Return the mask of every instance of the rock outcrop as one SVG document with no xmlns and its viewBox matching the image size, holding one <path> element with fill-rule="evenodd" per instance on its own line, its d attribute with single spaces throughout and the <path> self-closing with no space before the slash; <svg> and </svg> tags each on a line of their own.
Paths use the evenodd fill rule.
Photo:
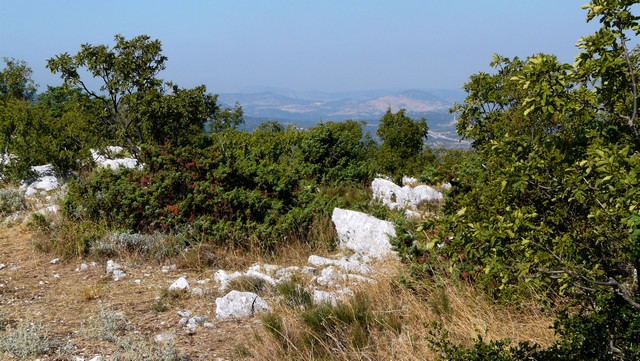
<svg viewBox="0 0 640 361">
<path fill-rule="evenodd" d="M 407 217 L 415 218 L 420 217 L 419 208 L 422 204 L 429 202 L 438 202 L 443 200 L 442 193 L 427 185 L 421 185 L 413 186 L 417 183 L 414 178 L 406 178 L 402 180 L 405 185 L 401 187 L 390 181 L 385 179 L 379 178 L 374 179 L 371 185 L 374 200 L 378 200 L 391 209 L 396 210 L 405 211 Z"/>
<path fill-rule="evenodd" d="M 395 237 L 395 230 L 394 225 L 390 222 L 380 220 L 370 215 L 360 212 L 335 208 L 332 215 L 332 220 L 335 226 L 340 242 L 340 246 L 354 251 L 357 253 L 378 259 L 391 254 L 391 245 L 389 242 L 389 237 Z"/>
</svg>

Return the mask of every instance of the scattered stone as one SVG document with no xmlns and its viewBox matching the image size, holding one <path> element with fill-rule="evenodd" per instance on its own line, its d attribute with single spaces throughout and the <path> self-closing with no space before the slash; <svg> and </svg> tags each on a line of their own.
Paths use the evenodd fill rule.
<svg viewBox="0 0 640 361">
<path fill-rule="evenodd" d="M 121 269 L 121 266 L 113 261 L 114 260 L 108 260 L 106 264 L 106 272 L 109 276 L 110 275 L 117 269 Z"/>
<path fill-rule="evenodd" d="M 47 192 L 61 187 L 60 183 L 56 177 L 51 175 L 46 176 L 42 176 L 29 183 L 30 182 L 23 182 L 21 187 L 25 192 L 25 196 L 31 197 L 41 193 Z"/>
<path fill-rule="evenodd" d="M 141 280 L 140 279 L 136 279 L 135 281 L 134 279 L 134 283 L 138 284 L 136 285 L 141 285 Z"/>
<path fill-rule="evenodd" d="M 177 269 L 176 265 L 174 264 L 167 266 L 163 266 L 161 271 L 164 273 L 168 273 L 169 272 Z"/>
<path fill-rule="evenodd" d="M 208 328 L 213 328 L 216 326 L 211 322 L 205 322 L 203 325 L 203 327 Z"/>
<path fill-rule="evenodd" d="M 199 324 L 197 325 L 203 324 L 206 320 L 207 319 L 201 316 L 196 316 L 189 319 L 188 323 Z"/>
<path fill-rule="evenodd" d="M 260 297 L 257 294 L 249 292 L 242 292 L 233 290 L 223 297 L 216 299 L 216 318 L 218 319 L 239 318 L 250 317 L 258 313 L 268 311 L 271 309 L 266 302 Z"/>
<path fill-rule="evenodd" d="M 204 293 L 203 289 L 198 287 L 195 287 L 191 289 L 191 292 L 192 296 L 197 297 L 201 297 L 205 294 Z"/>
<path fill-rule="evenodd" d="M 169 333 L 163 333 L 165 334 L 160 334 L 155 336 L 154 341 L 157 343 L 162 343 L 175 340 L 176 336 L 175 334 Z"/>
<path fill-rule="evenodd" d="M 80 271 L 86 271 L 88 269 L 88 265 L 86 263 L 82 263 L 79 268 Z"/>
<path fill-rule="evenodd" d="M 303 273 L 311 275 L 316 275 L 318 272 L 316 268 L 308 266 L 304 266 L 302 270 Z"/>
<path fill-rule="evenodd" d="M 172 285 L 168 287 L 170 291 L 177 290 L 185 290 L 189 289 L 189 284 L 185 277 L 181 277 L 172 283 Z"/>
<path fill-rule="evenodd" d="M 290 281 L 295 273 L 299 273 L 301 271 L 300 267 L 294 266 L 289 266 L 291 267 L 281 268 L 275 272 L 276 282 L 277 283 L 285 282 L 286 281 Z"/>
<path fill-rule="evenodd" d="M 179 316 L 188 318 L 191 317 L 192 313 L 191 311 L 187 310 L 180 310 L 182 311 L 178 311 L 177 313 Z"/>
<path fill-rule="evenodd" d="M 184 326 L 188 323 L 188 318 L 186 317 L 182 317 L 179 322 L 179 325 Z"/>
<path fill-rule="evenodd" d="M 367 255 L 372 258 L 382 258 L 392 253 L 392 247 L 389 241 L 389 237 L 395 237 L 395 229 L 393 223 L 386 221 L 380 220 L 370 215 L 359 212 L 335 208 L 332 215 L 332 220 L 335 226 L 340 242 L 340 246 L 350 249 L 360 254 Z"/>
<path fill-rule="evenodd" d="M 60 208 L 58 205 L 52 205 L 48 206 L 38 210 L 36 213 L 44 215 L 50 215 L 55 214 L 59 212 Z"/>
<path fill-rule="evenodd" d="M 106 271 L 107 275 L 111 276 L 114 281 L 118 281 L 126 275 L 121 266 L 112 260 L 108 260 L 106 266 Z"/>
<path fill-rule="evenodd" d="M 113 156 L 118 154 L 122 152 L 122 147 L 111 147 L 107 147 L 104 151 L 100 152 L 96 150 L 90 150 L 93 159 L 96 164 L 101 168 L 105 168 L 113 170 L 117 170 L 121 168 L 136 169 L 142 169 L 143 165 L 138 163 L 137 159 L 131 158 L 123 158 L 113 159 Z"/>
<path fill-rule="evenodd" d="M 335 294 L 336 293 L 319 290 L 315 289 L 313 295 L 313 302 L 316 304 L 325 303 L 323 302 L 329 303 L 334 306 L 336 305 L 338 300 Z"/>
<path fill-rule="evenodd" d="M 341 268 L 349 272 L 355 272 L 363 274 L 367 274 L 371 271 L 367 265 L 370 261 L 370 257 L 358 254 L 354 254 L 348 258 L 347 257 L 343 257 L 337 260 L 313 255 L 308 258 L 308 263 L 318 267 L 329 265 L 333 265 Z"/>
<path fill-rule="evenodd" d="M 320 285 L 330 288 L 334 288 L 345 282 L 347 279 L 345 274 L 341 272 L 334 266 L 329 266 L 322 270 L 320 275 L 313 280 Z"/>
<path fill-rule="evenodd" d="M 123 277 L 127 275 L 121 269 L 117 269 L 113 271 L 112 277 L 114 281 L 118 281 L 123 278 Z"/>
<path fill-rule="evenodd" d="M 56 264 L 60 263 L 60 259 L 58 258 L 56 258 L 50 261 L 51 264 Z"/>
<path fill-rule="evenodd" d="M 2 270 L 6 268 L 6 265 L 5 264 L 1 264 L 0 262 L 0 270 Z"/>
</svg>

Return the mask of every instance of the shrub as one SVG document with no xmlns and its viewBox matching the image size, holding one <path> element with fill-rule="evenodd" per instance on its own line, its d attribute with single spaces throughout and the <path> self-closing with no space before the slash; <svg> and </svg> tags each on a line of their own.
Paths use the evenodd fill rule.
<svg viewBox="0 0 640 361">
<path fill-rule="evenodd" d="M 19 325 L 16 329 L 10 329 L 4 334 L 0 336 L 0 350 L 13 356 L 23 359 L 46 354 L 52 351 L 54 344 L 42 326 L 43 325 L 32 323 L 24 323 Z"/>
<path fill-rule="evenodd" d="M 3 216 L 27 209 L 27 203 L 22 192 L 16 189 L 6 188 L 0 188 L 0 216 Z"/>
</svg>

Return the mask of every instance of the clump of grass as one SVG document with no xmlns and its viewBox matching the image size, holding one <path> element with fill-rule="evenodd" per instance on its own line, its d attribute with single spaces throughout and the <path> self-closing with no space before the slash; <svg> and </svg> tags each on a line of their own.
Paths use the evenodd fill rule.
<svg viewBox="0 0 640 361">
<path fill-rule="evenodd" d="M 80 298 L 81 300 L 86 302 L 98 299 L 102 296 L 104 292 L 103 288 L 99 287 L 97 286 L 99 285 L 86 285 L 88 286 L 83 286 L 80 290 Z"/>
<path fill-rule="evenodd" d="M 191 246 L 182 252 L 176 262 L 177 268 L 193 270 L 199 272 L 203 272 L 210 268 L 218 266 L 219 259 L 215 247 L 210 244 L 202 242 Z"/>
<path fill-rule="evenodd" d="M 253 355 L 247 346 L 243 345 L 239 345 L 235 347 L 234 352 L 239 358 L 248 358 L 253 356 Z"/>
<path fill-rule="evenodd" d="M 21 359 L 48 354 L 55 345 L 44 329 L 42 325 L 34 323 L 24 323 L 19 325 L 16 329 L 8 330 L 6 334 L 0 336 L 0 351 Z"/>
<path fill-rule="evenodd" d="M 118 232 L 109 232 L 91 246 L 91 253 L 99 257 L 109 257 L 131 255 L 135 255 L 139 257 L 149 257 L 158 261 L 174 257 L 179 254 L 182 249 L 185 242 L 182 235 L 165 234 L 156 232 L 150 234 L 136 233 L 130 231 Z"/>
<path fill-rule="evenodd" d="M 370 336 L 376 332 L 392 331 L 397 335 L 401 329 L 397 320 L 389 320 L 395 318 L 394 314 L 374 312 L 372 303 L 367 294 L 359 292 L 346 302 L 339 302 L 335 305 L 325 302 L 313 306 L 304 296 L 302 301 L 307 303 L 307 307 L 301 310 L 296 321 L 291 323 L 285 323 L 285 316 L 274 313 L 265 314 L 262 318 L 264 328 L 277 345 L 281 353 L 277 357 L 285 356 L 303 359 L 332 358 L 338 354 L 347 354 L 377 347 L 374 343 L 375 339 Z M 295 287 L 287 286 L 285 292 L 297 289 Z M 293 291 L 295 296 L 300 296 Z"/>
<path fill-rule="evenodd" d="M 312 306 L 313 301 L 311 293 L 302 285 L 298 283 L 295 279 L 277 284 L 276 289 L 278 293 L 284 297 L 283 301 L 286 306 L 293 308 L 300 308 L 298 307 L 307 308 Z"/>
<path fill-rule="evenodd" d="M 33 232 L 32 240 L 36 249 L 46 253 L 52 254 L 67 259 L 84 257 L 89 254 L 92 245 L 106 233 L 107 229 L 102 225 L 87 221 L 72 221 L 66 220 L 58 222 L 51 222 L 46 216 L 39 214 L 33 214 L 29 223 L 29 225 Z"/>
<path fill-rule="evenodd" d="M 179 301 L 190 297 L 190 293 L 185 290 L 178 290 L 176 289 L 172 290 L 168 288 L 163 288 L 160 292 L 159 296 L 155 300 L 150 306 L 151 310 L 155 311 L 160 313 L 168 310 L 170 306 Z"/>
<path fill-rule="evenodd" d="M 266 290 L 268 285 L 266 281 L 262 278 L 253 276 L 244 275 L 233 279 L 229 282 L 227 289 L 240 291 L 247 292 L 259 293 Z"/>
</svg>

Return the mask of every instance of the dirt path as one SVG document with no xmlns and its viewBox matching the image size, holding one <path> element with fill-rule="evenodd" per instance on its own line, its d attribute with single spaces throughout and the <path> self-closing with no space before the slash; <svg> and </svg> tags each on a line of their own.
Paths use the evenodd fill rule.
<svg viewBox="0 0 640 361">
<path fill-rule="evenodd" d="M 219 322 L 215 320 L 215 299 L 219 296 L 212 281 L 202 285 L 196 284 L 197 280 L 213 279 L 213 269 L 201 274 L 176 269 L 164 274 L 161 270 L 162 265 L 122 260 L 115 260 L 123 266 L 127 276 L 116 282 L 105 275 L 105 262 L 101 261 L 90 267 L 91 260 L 63 260 L 52 265 L 53 256 L 41 253 L 32 246 L 30 232 L 24 226 L 0 227 L 0 265 L 0 299 L 0 310 L 9 326 L 14 327 L 25 322 L 40 323 L 52 338 L 73 344 L 76 348 L 74 355 L 88 359 L 101 353 L 107 357 L 117 349 L 115 343 L 104 341 L 87 335 L 87 331 L 103 311 L 123 312 L 128 322 L 128 327 L 123 336 L 142 336 L 151 342 L 157 334 L 170 333 L 175 334 L 175 344 L 179 351 L 193 359 L 216 360 L 238 360 L 238 350 L 254 341 L 254 328 L 259 327 L 257 319 Z M 204 297 L 189 296 L 168 299 L 164 303 L 168 308 L 161 312 L 154 310 L 153 305 L 167 287 L 180 276 L 185 276 L 193 286 L 204 289 Z M 180 316 L 176 313 L 181 310 L 190 310 L 194 316 L 205 316 L 214 326 L 209 328 L 199 327 L 193 334 L 179 324 Z M 86 270 L 78 269 L 84 261 L 88 266 Z"/>
</svg>

